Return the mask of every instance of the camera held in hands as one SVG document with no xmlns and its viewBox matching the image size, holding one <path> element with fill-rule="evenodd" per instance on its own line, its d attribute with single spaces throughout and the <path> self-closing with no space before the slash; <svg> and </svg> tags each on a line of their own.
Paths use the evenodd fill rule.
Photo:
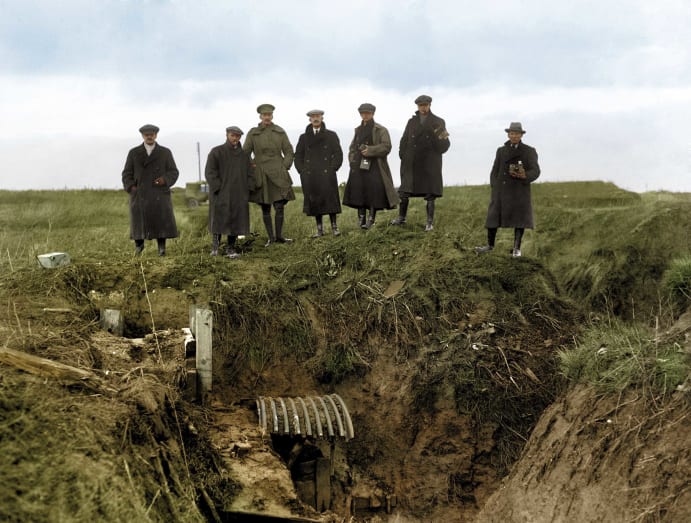
<svg viewBox="0 0 691 523">
<path fill-rule="evenodd" d="M 362 155 L 359 167 L 362 170 L 369 170 L 371 166 L 371 163 L 369 159 Z M 361 144 L 358 148 L 361 152 L 365 150 L 368 146 L 365 144 Z"/>
</svg>

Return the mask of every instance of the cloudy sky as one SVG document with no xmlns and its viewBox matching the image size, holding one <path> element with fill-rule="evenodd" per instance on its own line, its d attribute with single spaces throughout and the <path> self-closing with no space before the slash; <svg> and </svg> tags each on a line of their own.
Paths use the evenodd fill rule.
<svg viewBox="0 0 691 523">
<path fill-rule="evenodd" d="M 398 182 L 397 143 L 419 93 L 433 96 L 432 111 L 446 119 L 452 145 L 445 157 L 444 177 L 446 185 L 473 185 L 486 183 L 496 147 L 507 138 L 503 130 L 510 121 L 521 121 L 527 130 L 524 141 L 538 148 L 543 181 L 605 180 L 634 191 L 691 191 L 691 3 L 686 0 L 574 0 L 565 3 L 544 0 L 431 1 L 403 0 L 293 1 L 173 0 L 0 0 L 0 189 L 118 188 L 127 150 L 142 141 L 136 129 L 148 121 L 161 127 L 158 142 L 171 148 L 181 172 L 179 185 L 199 179 L 197 146 L 200 142 L 202 173 L 208 149 L 224 141 L 224 127 L 236 124 L 245 130 L 257 124 L 256 106 L 265 101 L 276 105 L 275 122 L 285 128 L 294 145 L 307 123 L 306 111 L 314 107 L 326 110 L 325 120 L 347 148 L 358 120 L 357 106 L 366 100 L 377 105 L 375 119 L 389 129 L 395 147 L 389 159 Z M 348 172 L 342 167 L 338 178 L 345 182 Z"/>
</svg>

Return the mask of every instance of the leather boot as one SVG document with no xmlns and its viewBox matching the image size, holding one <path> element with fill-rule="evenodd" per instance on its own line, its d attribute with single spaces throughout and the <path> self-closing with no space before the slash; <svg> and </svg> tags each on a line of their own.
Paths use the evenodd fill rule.
<svg viewBox="0 0 691 523">
<path fill-rule="evenodd" d="M 427 216 L 427 220 L 425 228 L 425 232 L 429 232 L 433 230 L 433 223 L 435 207 L 435 199 L 431 199 L 427 201 L 426 206 Z"/>
<path fill-rule="evenodd" d="M 145 244 L 144 240 L 135 240 L 135 255 L 137 256 L 141 255 L 144 249 Z"/>
<path fill-rule="evenodd" d="M 262 214 L 262 218 L 268 235 L 268 240 L 264 247 L 268 247 L 270 245 L 275 242 L 275 237 L 274 235 L 272 219 L 270 214 Z"/>
<path fill-rule="evenodd" d="M 341 234 L 339 229 L 337 225 L 337 220 L 334 214 L 330 217 L 331 229 L 334 236 L 338 236 Z"/>
<path fill-rule="evenodd" d="M 317 230 L 316 234 L 312 235 L 312 238 L 317 238 L 323 236 L 324 232 L 323 230 L 323 226 L 322 215 L 315 217 L 316 221 L 316 226 Z"/>
<path fill-rule="evenodd" d="M 399 206 L 399 216 L 391 221 L 391 225 L 402 225 L 406 223 L 407 212 L 409 203 L 409 198 L 406 197 L 401 199 Z"/>
<path fill-rule="evenodd" d="M 364 229 L 366 224 L 366 210 L 363 208 L 359 209 L 358 210 L 358 218 L 359 226 Z"/>
<path fill-rule="evenodd" d="M 376 210 L 374 209 L 370 209 L 370 214 L 368 219 L 363 227 L 365 229 L 369 229 L 375 224 Z"/>
<path fill-rule="evenodd" d="M 159 238 L 158 240 L 157 238 L 158 252 L 159 256 L 165 256 L 166 252 L 166 239 L 164 238 Z"/>
<path fill-rule="evenodd" d="M 282 208 L 276 209 L 275 224 L 276 237 L 275 239 L 276 243 L 292 243 L 293 239 L 283 237 L 282 232 L 283 225 L 284 221 L 284 213 Z"/>
<path fill-rule="evenodd" d="M 218 255 L 218 251 L 221 239 L 221 235 L 219 234 L 213 234 L 212 237 L 212 245 L 211 256 L 216 256 Z"/>
</svg>

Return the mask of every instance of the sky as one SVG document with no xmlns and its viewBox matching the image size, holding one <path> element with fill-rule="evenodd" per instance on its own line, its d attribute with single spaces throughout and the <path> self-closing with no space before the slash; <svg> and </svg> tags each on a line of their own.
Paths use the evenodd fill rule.
<svg viewBox="0 0 691 523">
<path fill-rule="evenodd" d="M 274 122 L 284 128 L 294 146 L 308 123 L 307 110 L 324 109 L 326 126 L 337 132 L 346 150 L 359 123 L 358 106 L 366 101 L 376 105 L 375 120 L 389 129 L 393 144 L 389 160 L 396 185 L 399 181 L 398 141 L 420 93 L 432 96 L 432 111 L 446 121 L 452 146 L 444 156 L 444 185 L 486 185 L 496 149 L 506 140 L 505 127 L 518 120 L 527 131 L 523 141 L 537 148 L 542 173 L 538 182 L 604 180 L 637 192 L 661 190 L 691 192 L 691 3 L 686 0 L 574 0 L 567 2 L 532 0 L 429 0 L 268 1 L 195 0 L 0 0 L 0 190 L 119 188 L 127 150 L 141 143 L 138 127 L 149 122 L 161 127 L 157 142 L 170 148 L 180 170 L 179 187 L 201 178 L 209 149 L 225 140 L 225 127 L 235 124 L 246 131 L 259 122 L 256 107 L 264 102 L 275 105 Z M 338 172 L 339 181 L 347 181 L 347 166 Z M 293 168 L 290 173 L 297 185 L 300 178 Z"/>
</svg>

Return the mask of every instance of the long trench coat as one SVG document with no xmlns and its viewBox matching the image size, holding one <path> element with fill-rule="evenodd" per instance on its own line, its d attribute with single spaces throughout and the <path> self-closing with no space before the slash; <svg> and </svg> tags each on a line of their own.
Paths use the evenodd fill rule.
<svg viewBox="0 0 691 523">
<path fill-rule="evenodd" d="M 498 148 L 490 176 L 491 196 L 486 222 L 486 228 L 527 228 L 532 229 L 534 225 L 530 184 L 540 176 L 540 168 L 538 162 L 538 154 L 534 148 L 520 141 L 517 148 L 512 148 L 508 140 L 503 146 Z M 509 165 L 516 163 L 522 161 L 526 174 L 526 180 L 512 178 L 509 174 Z"/>
<path fill-rule="evenodd" d="M 444 120 L 430 112 L 422 123 L 418 111 L 408 122 L 401 138 L 399 149 L 401 182 L 399 193 L 411 196 L 422 196 L 441 197 L 443 192 L 442 165 L 442 155 L 449 149 L 450 145 Z"/>
<path fill-rule="evenodd" d="M 170 187 L 174 185 L 179 175 L 172 153 L 169 149 L 156 143 L 151 155 L 147 155 L 144 143 L 132 149 L 128 153 L 122 175 L 123 188 L 129 193 L 130 225 L 130 238 L 134 240 L 143 240 L 163 238 L 174 238 L 178 236 L 171 195 Z M 154 180 L 163 177 L 165 183 L 161 185 L 154 185 Z"/>
<path fill-rule="evenodd" d="M 388 164 L 387 157 L 392 148 L 391 140 L 388 130 L 383 126 L 375 122 L 372 134 L 372 144 L 368 146 L 369 158 L 375 158 L 378 168 L 377 170 L 382 180 L 386 198 L 388 204 L 385 208 L 392 209 L 401 201 L 394 187 L 390 168 Z M 359 169 L 357 159 L 358 153 L 357 134 L 359 129 L 355 127 L 353 140 L 350 143 L 348 156 L 350 167 L 350 171 L 349 178 L 355 175 Z M 350 194 L 349 187 L 350 183 L 348 183 L 346 189 L 343 200 L 343 204 L 355 208 L 360 208 L 359 195 Z"/>
<path fill-rule="evenodd" d="M 255 185 L 249 156 L 242 148 L 241 143 L 234 147 L 228 142 L 210 149 L 205 168 L 205 177 L 209 186 L 209 230 L 210 234 L 233 235 L 249 235 L 250 224 L 249 201 L 250 190 Z"/>
<path fill-rule="evenodd" d="M 305 133 L 301 135 L 296 146 L 294 164 L 300 176 L 304 197 L 303 212 L 309 216 L 341 213 L 340 197 L 338 187 L 337 172 L 343 161 L 343 152 L 337 135 L 322 124 L 320 130 L 316 135 L 311 124 L 307 126 Z"/>
<path fill-rule="evenodd" d="M 293 162 L 294 154 L 293 148 L 284 129 L 274 124 L 264 126 L 260 124 L 248 132 L 243 148 L 253 159 L 255 166 L 255 190 L 250 193 L 250 201 L 260 204 L 270 204 L 283 200 L 294 200 L 295 196 L 292 187 L 292 180 L 288 172 Z"/>
</svg>

